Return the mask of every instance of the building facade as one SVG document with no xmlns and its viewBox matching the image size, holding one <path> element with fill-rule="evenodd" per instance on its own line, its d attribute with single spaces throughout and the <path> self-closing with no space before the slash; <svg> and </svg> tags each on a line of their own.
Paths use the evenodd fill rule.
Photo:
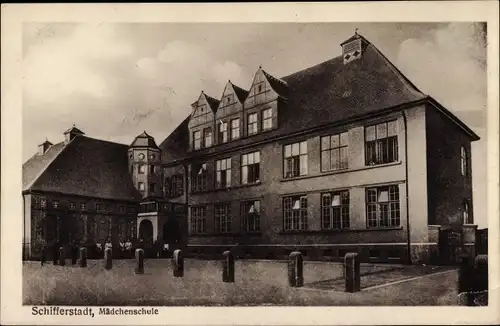
<svg viewBox="0 0 500 326">
<path fill-rule="evenodd" d="M 109 190 L 109 210 L 118 213 L 92 214 L 98 216 L 115 216 L 110 222 L 117 230 L 99 233 L 99 237 L 129 235 L 156 240 L 174 241 L 193 255 L 217 255 L 228 249 L 235 251 L 239 257 L 279 258 L 299 249 L 307 259 L 340 259 L 348 252 L 358 252 L 364 261 L 404 263 L 436 262 L 443 257 L 441 233 L 446 229 L 461 235 L 460 249 L 469 250 L 467 246 L 474 242 L 474 220 L 472 207 L 471 142 L 480 139 L 467 126 L 431 97 L 422 93 L 372 44 L 360 35 L 356 34 L 341 44 L 341 55 L 314 66 L 281 78 L 275 77 L 259 66 L 248 91 L 228 81 L 219 100 L 202 92 L 197 101 L 191 104 L 191 113 L 159 146 L 144 131 L 130 146 L 114 144 L 123 153 L 121 163 L 114 159 L 94 160 L 88 169 L 99 170 L 98 189 Z M 36 237 L 38 214 L 45 214 L 38 204 L 42 195 L 36 186 L 46 183 L 32 176 L 31 184 L 25 182 L 25 234 Z M 88 227 L 76 227 L 88 237 L 96 233 Z M 106 196 L 87 197 L 90 207 Z M 44 144 L 58 158 L 58 145 Z M 74 192 L 69 185 L 67 190 L 57 193 L 62 197 Z M 91 139 L 76 131 L 75 139 Z M 65 208 L 69 217 L 72 211 Z M 89 215 L 82 212 L 77 217 Z M 31 214 L 31 223 L 26 217 Z"/>
</svg>

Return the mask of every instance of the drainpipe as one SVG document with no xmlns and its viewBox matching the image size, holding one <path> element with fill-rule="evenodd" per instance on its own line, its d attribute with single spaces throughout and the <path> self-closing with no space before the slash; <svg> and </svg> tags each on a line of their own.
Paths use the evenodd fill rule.
<svg viewBox="0 0 500 326">
<path fill-rule="evenodd" d="M 407 122 L 406 111 L 402 109 L 404 126 L 405 138 L 405 177 L 406 197 L 405 195 L 406 203 L 406 208 L 407 222 L 406 226 L 407 232 L 407 251 L 408 255 L 407 259 L 409 264 L 412 264 L 411 253 L 411 249 L 410 226 L 409 203 L 409 196 L 408 173 L 408 137 L 407 126 L 408 126 Z"/>
</svg>

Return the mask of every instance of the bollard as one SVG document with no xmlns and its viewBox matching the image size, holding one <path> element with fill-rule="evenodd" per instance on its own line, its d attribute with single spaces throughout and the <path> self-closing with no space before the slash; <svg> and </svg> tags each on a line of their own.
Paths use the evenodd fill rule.
<svg viewBox="0 0 500 326">
<path fill-rule="evenodd" d="M 110 248 L 106 248 L 104 252 L 105 269 L 110 270 L 108 269 L 112 269 L 112 249 Z"/>
<path fill-rule="evenodd" d="M 462 256 L 460 262 L 459 274 L 458 279 L 458 290 L 460 305 L 471 306 L 473 305 L 473 295 L 472 297 L 473 287 L 474 273 L 473 264 L 471 260 L 471 257 L 467 256 Z"/>
<path fill-rule="evenodd" d="M 136 249 L 135 254 L 136 261 L 135 274 L 144 274 L 144 250 L 142 249 Z"/>
<path fill-rule="evenodd" d="M 59 265 L 61 266 L 65 266 L 65 254 L 64 247 L 61 246 L 59 249 Z"/>
<path fill-rule="evenodd" d="M 474 273 L 475 279 L 474 290 L 475 292 L 484 291 L 488 290 L 488 255 L 479 255 L 475 257 L 474 266 Z"/>
<path fill-rule="evenodd" d="M 85 247 L 81 247 L 83 248 L 80 248 L 80 267 L 85 268 L 83 267 L 87 267 L 87 249 Z"/>
<path fill-rule="evenodd" d="M 289 285 L 293 287 L 302 287 L 304 282 L 303 275 L 303 258 L 301 253 L 297 251 L 293 251 L 295 252 L 290 253 L 289 257 L 288 268 L 288 275 Z"/>
<path fill-rule="evenodd" d="M 182 250 L 178 249 L 174 251 L 173 256 L 173 271 L 174 277 L 183 277 L 184 275 L 184 259 L 183 255 Z"/>
<path fill-rule="evenodd" d="M 345 292 L 349 292 L 351 293 L 355 292 L 360 291 L 360 263 L 359 258 L 357 253 L 347 253 L 344 258 L 344 265 L 345 287 Z"/>
<path fill-rule="evenodd" d="M 235 282 L 235 267 L 234 269 L 235 263 L 233 254 L 229 251 L 225 251 L 223 254 L 224 258 L 223 263 L 223 271 L 222 276 L 223 282 L 231 283 Z"/>
</svg>

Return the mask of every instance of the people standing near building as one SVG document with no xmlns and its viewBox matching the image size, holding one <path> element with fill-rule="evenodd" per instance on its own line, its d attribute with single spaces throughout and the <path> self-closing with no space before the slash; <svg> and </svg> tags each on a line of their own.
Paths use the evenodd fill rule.
<svg viewBox="0 0 500 326">
<path fill-rule="evenodd" d="M 43 267 L 46 260 L 46 256 L 47 246 L 44 242 L 42 245 L 41 253 L 41 257 L 40 259 L 41 263 L 41 267 L 42 265 Z"/>
</svg>

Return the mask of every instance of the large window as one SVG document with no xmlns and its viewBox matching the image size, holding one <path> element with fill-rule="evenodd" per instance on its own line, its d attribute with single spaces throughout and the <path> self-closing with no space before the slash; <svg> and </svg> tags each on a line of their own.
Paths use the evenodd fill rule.
<svg viewBox="0 0 500 326">
<path fill-rule="evenodd" d="M 221 145 L 221 143 L 226 143 L 228 140 L 228 126 L 227 122 L 223 122 L 219 123 L 219 128 L 218 141 Z"/>
<path fill-rule="evenodd" d="M 467 174 L 467 153 L 465 147 L 462 146 L 461 149 L 461 174 L 464 176 L 468 175 Z"/>
<path fill-rule="evenodd" d="M 400 226 L 400 212 L 399 189 L 398 185 L 391 185 L 391 186 L 372 188 L 368 188 L 366 191 L 367 219 L 367 225 L 369 228 L 386 227 L 396 227 Z"/>
<path fill-rule="evenodd" d="M 344 132 L 336 135 L 326 136 L 321 138 L 321 172 L 334 171 L 348 168 L 348 133 Z"/>
<path fill-rule="evenodd" d="M 307 196 L 296 196 L 286 197 L 283 199 L 283 203 L 284 231 L 307 230 L 308 227 L 307 222 Z"/>
<path fill-rule="evenodd" d="M 259 151 L 251 153 L 242 155 L 242 165 L 241 180 L 242 184 L 247 184 L 256 183 L 260 181 L 260 152 Z"/>
<path fill-rule="evenodd" d="M 269 108 L 262 111 L 262 130 L 264 131 L 272 129 L 272 110 L 273 109 Z"/>
<path fill-rule="evenodd" d="M 260 200 L 253 200 L 249 201 L 242 202 L 241 206 L 242 226 L 243 232 L 260 232 Z"/>
<path fill-rule="evenodd" d="M 193 147 L 196 151 L 197 150 L 201 148 L 201 131 L 195 131 L 193 134 Z"/>
<path fill-rule="evenodd" d="M 183 194 L 183 175 L 179 174 L 180 175 L 173 175 L 173 176 L 169 178 L 165 178 L 165 195 L 168 197 L 175 197 L 179 196 Z"/>
<path fill-rule="evenodd" d="M 203 206 L 199 206 L 197 207 L 192 207 L 191 209 L 190 226 L 190 230 L 191 234 L 196 234 L 205 233 L 206 231 L 206 208 Z"/>
<path fill-rule="evenodd" d="M 303 142 L 286 145 L 284 147 L 284 178 L 288 178 L 300 176 L 307 175 L 308 170 L 307 159 L 308 161 L 307 150 L 307 142 L 303 140 Z"/>
<path fill-rule="evenodd" d="M 466 224 L 473 224 L 472 218 L 471 217 L 469 213 L 469 205 L 468 200 L 464 200 L 463 205 L 463 223 Z"/>
<path fill-rule="evenodd" d="M 145 184 L 143 182 L 139 182 L 138 185 L 139 191 L 143 192 L 144 190 L 145 192 Z"/>
<path fill-rule="evenodd" d="M 366 165 L 373 165 L 394 162 L 398 160 L 398 128 L 397 121 L 392 121 L 371 126 L 365 128 L 365 143 Z"/>
<path fill-rule="evenodd" d="M 215 232 L 218 233 L 226 233 L 231 232 L 231 221 L 232 223 L 230 204 L 228 203 L 218 203 L 220 204 L 215 204 Z"/>
<path fill-rule="evenodd" d="M 138 173 L 140 174 L 144 174 L 146 170 L 146 165 L 144 164 L 140 164 L 138 167 Z"/>
<path fill-rule="evenodd" d="M 211 147 L 212 145 L 212 140 L 213 142 L 212 135 L 212 128 L 205 128 L 204 131 L 204 147 Z"/>
<path fill-rule="evenodd" d="M 191 174 L 191 191 L 193 192 L 197 192 L 206 190 L 207 168 L 206 163 L 202 163 L 204 164 L 193 164 Z"/>
<path fill-rule="evenodd" d="M 253 113 L 248 115 L 248 135 L 252 135 L 257 133 L 258 131 L 258 115 L 257 113 Z"/>
<path fill-rule="evenodd" d="M 321 210 L 322 222 L 322 229 L 341 229 L 350 227 L 349 214 L 349 190 L 335 192 L 322 194 Z"/>
<path fill-rule="evenodd" d="M 235 140 L 239 138 L 240 138 L 240 119 L 238 118 L 231 120 L 231 140 Z"/>
<path fill-rule="evenodd" d="M 216 188 L 227 188 L 231 186 L 231 158 L 226 158 L 228 159 L 217 160 L 216 163 Z"/>
</svg>

